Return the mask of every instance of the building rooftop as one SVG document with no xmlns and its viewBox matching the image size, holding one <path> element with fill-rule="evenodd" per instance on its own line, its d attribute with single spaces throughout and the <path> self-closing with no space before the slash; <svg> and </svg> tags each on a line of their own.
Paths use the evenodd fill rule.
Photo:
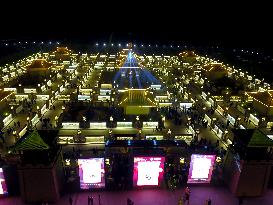
<svg viewBox="0 0 273 205">
<path fill-rule="evenodd" d="M 227 71 L 221 63 L 212 63 L 208 64 L 203 67 L 206 71 L 213 72 L 227 72 Z"/>
<path fill-rule="evenodd" d="M 47 62 L 45 59 L 36 59 L 32 61 L 30 65 L 26 66 L 27 70 L 30 71 L 45 71 L 52 66 L 52 63 Z"/>
<path fill-rule="evenodd" d="M 5 91 L 0 89 L 0 102 L 1 102 L 11 95 L 12 95 L 13 92 L 9 91 Z"/>
<path fill-rule="evenodd" d="M 259 92 L 247 92 L 246 94 L 252 97 L 256 100 L 260 102 L 266 106 L 269 107 L 273 107 L 273 90 L 267 90 L 269 91 Z"/>
<path fill-rule="evenodd" d="M 14 152 L 20 151 L 22 152 L 21 157 L 21 165 L 39 165 L 37 164 L 44 165 L 49 165 L 55 160 L 57 152 L 60 150 L 59 146 L 57 143 L 57 136 L 59 131 L 57 130 L 29 130 L 24 136 L 19 139 L 13 147 L 11 147 L 11 151 Z"/>
<path fill-rule="evenodd" d="M 195 51 L 185 51 L 181 53 L 179 53 L 179 56 L 184 57 L 194 58 L 198 56 L 193 52 Z"/>
<path fill-rule="evenodd" d="M 72 52 L 66 47 L 57 47 L 57 50 L 53 53 L 57 54 L 68 55 Z"/>
</svg>

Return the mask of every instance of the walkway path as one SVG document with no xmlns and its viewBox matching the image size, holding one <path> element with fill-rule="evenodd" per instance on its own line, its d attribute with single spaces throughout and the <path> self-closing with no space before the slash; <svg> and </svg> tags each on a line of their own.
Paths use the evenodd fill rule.
<svg viewBox="0 0 273 205">
<path fill-rule="evenodd" d="M 134 205 L 177 205 L 179 197 L 183 194 L 183 189 L 179 189 L 173 192 L 167 190 L 161 189 L 146 189 L 140 190 L 110 192 L 106 191 L 84 192 L 73 194 L 72 197 L 74 200 L 72 205 L 87 205 L 87 199 L 88 195 L 94 196 L 94 205 L 98 205 L 98 193 L 101 197 L 101 205 L 126 205 L 126 201 L 127 197 L 134 201 Z M 227 188 L 208 185 L 199 185 L 190 187 L 191 189 L 190 205 L 203 205 L 206 199 L 210 197 L 213 205 L 238 205 L 238 199 L 231 194 Z M 268 190 L 266 194 L 262 197 L 254 198 L 248 198 L 244 200 L 244 205 L 256 205 L 260 204 L 265 205 L 272 205 L 273 190 Z M 0 204 L 7 205 L 25 205 L 19 197 L 9 197 L 11 198 L 1 199 Z M 69 194 L 61 198 L 58 203 L 53 204 L 55 205 L 69 205 L 68 200 Z"/>
</svg>

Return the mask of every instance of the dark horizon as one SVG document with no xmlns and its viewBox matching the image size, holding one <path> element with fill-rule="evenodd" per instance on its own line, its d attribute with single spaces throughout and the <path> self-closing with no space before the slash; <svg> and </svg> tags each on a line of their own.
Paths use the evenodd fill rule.
<svg viewBox="0 0 273 205">
<path fill-rule="evenodd" d="M 272 51 L 271 47 L 272 43 L 271 36 L 268 35 L 271 33 L 265 33 L 258 35 L 253 35 L 245 33 L 236 33 L 238 34 L 215 32 L 217 33 L 180 32 L 182 31 L 172 32 L 150 32 L 152 31 L 144 32 L 100 32 L 84 31 L 78 32 L 74 31 L 55 31 L 39 32 L 40 31 L 29 32 L 5 33 L 1 33 L 1 41 L 26 40 L 58 40 L 64 43 L 92 43 L 97 41 L 100 42 L 104 41 L 108 43 L 111 37 L 112 42 L 126 42 L 142 43 L 165 44 L 183 44 L 197 46 L 219 46 L 231 48 L 238 48 L 242 47 L 249 48 L 260 49 L 268 51 Z"/>
</svg>

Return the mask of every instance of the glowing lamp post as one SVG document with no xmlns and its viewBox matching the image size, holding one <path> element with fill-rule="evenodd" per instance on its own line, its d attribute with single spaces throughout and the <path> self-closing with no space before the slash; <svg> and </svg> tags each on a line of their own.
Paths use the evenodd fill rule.
<svg viewBox="0 0 273 205">
<path fill-rule="evenodd" d="M 31 124 L 30 117 L 27 117 L 27 126 L 30 127 L 31 127 Z"/>
<path fill-rule="evenodd" d="M 163 116 L 162 118 L 163 124 L 165 121 L 165 116 Z"/>
<path fill-rule="evenodd" d="M 188 120 L 188 124 L 187 122 L 188 126 L 190 126 L 191 118 L 189 116 L 187 120 Z"/>
<path fill-rule="evenodd" d="M 228 130 L 226 130 L 224 131 L 223 140 L 226 141 L 227 141 Z"/>
<path fill-rule="evenodd" d="M 167 132 L 168 139 L 169 138 L 170 138 L 172 133 L 173 132 L 169 129 Z"/>
<path fill-rule="evenodd" d="M 113 120 L 114 120 L 112 116 L 111 115 L 109 121 L 110 119 L 110 126 L 112 129 L 113 125 Z"/>
<path fill-rule="evenodd" d="M 12 133 L 14 137 L 16 143 L 17 139 L 18 141 L 17 134 L 16 130 L 15 129 Z"/>
<path fill-rule="evenodd" d="M 110 140 L 112 137 L 112 129 L 109 129 L 108 133 L 109 135 Z"/>
</svg>

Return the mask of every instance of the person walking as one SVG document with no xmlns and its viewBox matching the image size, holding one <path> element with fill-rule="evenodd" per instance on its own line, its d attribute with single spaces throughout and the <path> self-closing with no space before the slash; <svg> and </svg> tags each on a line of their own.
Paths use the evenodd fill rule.
<svg viewBox="0 0 273 205">
<path fill-rule="evenodd" d="M 91 201 L 91 197 L 89 195 L 88 197 L 88 205 L 90 205 Z"/>
<path fill-rule="evenodd" d="M 187 205 L 189 205 L 190 197 L 190 192 L 191 192 L 189 187 L 186 187 L 185 191 L 184 195 L 185 193 L 185 198 L 184 203 L 185 205 L 187 201 Z"/>
<path fill-rule="evenodd" d="M 70 195 L 69 200 L 70 205 L 74 204 L 73 203 L 73 200 L 71 196 Z"/>
<path fill-rule="evenodd" d="M 243 197 L 239 197 L 238 200 L 239 203 L 237 204 L 242 205 L 243 203 Z"/>
<path fill-rule="evenodd" d="M 184 205 L 184 204 L 181 196 L 178 201 L 178 205 Z"/>
<path fill-rule="evenodd" d="M 90 200 L 90 205 L 94 205 L 93 197 L 91 195 Z"/>
<path fill-rule="evenodd" d="M 134 205 L 134 202 L 129 198 L 127 198 L 127 205 Z"/>
<path fill-rule="evenodd" d="M 3 133 L 0 129 L 0 137 L 2 141 L 3 145 L 5 143 L 4 132 Z"/>
</svg>

